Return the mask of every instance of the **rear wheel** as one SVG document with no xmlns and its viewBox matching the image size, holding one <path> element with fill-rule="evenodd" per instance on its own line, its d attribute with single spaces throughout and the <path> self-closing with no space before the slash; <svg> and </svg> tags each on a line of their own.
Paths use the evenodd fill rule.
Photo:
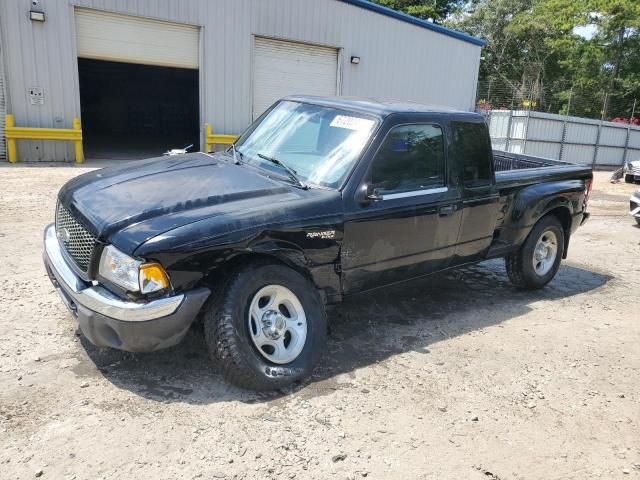
<svg viewBox="0 0 640 480">
<path fill-rule="evenodd" d="M 505 260 L 508 277 L 515 286 L 526 289 L 538 289 L 543 287 L 554 278 L 558 270 L 564 251 L 564 231 L 558 219 L 554 216 L 545 216 L 535 225 L 524 243 L 518 252 L 509 256 Z"/>
<path fill-rule="evenodd" d="M 634 183 L 635 178 L 634 175 L 625 175 L 624 179 L 626 183 Z"/>
<path fill-rule="evenodd" d="M 238 386 L 253 390 L 271 390 L 280 388 L 310 376 L 324 350 L 327 329 L 324 305 L 314 285 L 296 271 L 278 264 L 258 263 L 229 273 L 230 279 L 206 308 L 204 319 L 205 338 L 212 360 L 216 362 L 225 379 Z"/>
</svg>

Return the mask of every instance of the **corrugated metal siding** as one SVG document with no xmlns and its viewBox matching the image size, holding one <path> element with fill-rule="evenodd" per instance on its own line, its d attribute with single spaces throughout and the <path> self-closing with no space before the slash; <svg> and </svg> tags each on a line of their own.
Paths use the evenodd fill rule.
<svg viewBox="0 0 640 480">
<path fill-rule="evenodd" d="M 5 127 L 6 104 L 5 87 L 4 73 L 3 54 L 2 39 L 0 37 L 0 160 L 6 159 L 6 150 Z"/>
<path fill-rule="evenodd" d="M 481 47 L 336 0 L 59 0 L 40 4 L 48 17 L 45 23 L 29 22 L 27 13 L 31 6 L 30 0 L 0 1 L 0 24 L 7 47 L 5 71 L 10 73 L 8 96 L 17 124 L 41 127 L 70 127 L 73 117 L 80 114 L 75 25 L 73 11 L 74 6 L 185 24 L 201 27 L 201 123 L 210 122 L 219 133 L 239 133 L 251 122 L 252 92 L 252 47 L 255 35 L 340 48 L 341 95 L 404 100 L 444 105 L 466 110 L 474 107 L 477 74 Z M 39 142 L 23 141 L 18 144 L 21 159 L 40 160 L 73 160 L 72 147 L 62 142 Z M 29 105 L 28 90 L 32 86 L 43 86 L 46 104 L 38 106 Z M 355 66 L 349 62 L 352 55 L 360 56 L 362 62 Z"/>
</svg>

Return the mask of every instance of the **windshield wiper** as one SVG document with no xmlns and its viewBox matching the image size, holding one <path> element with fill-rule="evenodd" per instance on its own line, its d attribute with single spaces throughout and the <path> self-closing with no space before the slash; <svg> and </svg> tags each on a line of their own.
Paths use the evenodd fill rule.
<svg viewBox="0 0 640 480">
<path fill-rule="evenodd" d="M 298 176 L 296 171 L 289 167 L 281 161 L 275 158 L 264 155 L 260 153 L 257 153 L 257 156 L 264 160 L 268 161 L 283 168 L 296 185 L 305 190 L 306 190 L 310 187 L 303 182 L 302 182 Z"/>
</svg>

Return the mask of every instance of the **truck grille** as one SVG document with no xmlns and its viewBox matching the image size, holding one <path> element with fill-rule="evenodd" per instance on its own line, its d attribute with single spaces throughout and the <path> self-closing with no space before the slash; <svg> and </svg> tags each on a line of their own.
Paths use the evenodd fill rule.
<svg viewBox="0 0 640 480">
<path fill-rule="evenodd" d="M 87 272 L 88 268 L 96 241 L 96 238 L 80 224 L 64 206 L 58 203 L 56 215 L 56 233 L 59 239 L 70 256 L 81 270 Z"/>
</svg>

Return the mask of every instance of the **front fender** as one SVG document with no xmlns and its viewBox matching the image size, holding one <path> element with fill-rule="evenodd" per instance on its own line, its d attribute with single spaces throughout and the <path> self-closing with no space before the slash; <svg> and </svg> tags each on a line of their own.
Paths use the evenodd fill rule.
<svg viewBox="0 0 640 480">
<path fill-rule="evenodd" d="M 340 248 L 342 237 L 342 229 L 313 229 L 296 232 L 273 232 L 265 238 L 256 239 L 248 246 L 247 250 L 254 254 L 265 256 L 271 256 L 296 269 L 308 277 L 323 294 L 327 301 L 338 300 L 341 294 L 340 276 L 335 266 L 339 263 Z M 293 238 L 281 238 L 287 235 Z M 280 238 L 272 238 L 276 235 Z"/>
</svg>

